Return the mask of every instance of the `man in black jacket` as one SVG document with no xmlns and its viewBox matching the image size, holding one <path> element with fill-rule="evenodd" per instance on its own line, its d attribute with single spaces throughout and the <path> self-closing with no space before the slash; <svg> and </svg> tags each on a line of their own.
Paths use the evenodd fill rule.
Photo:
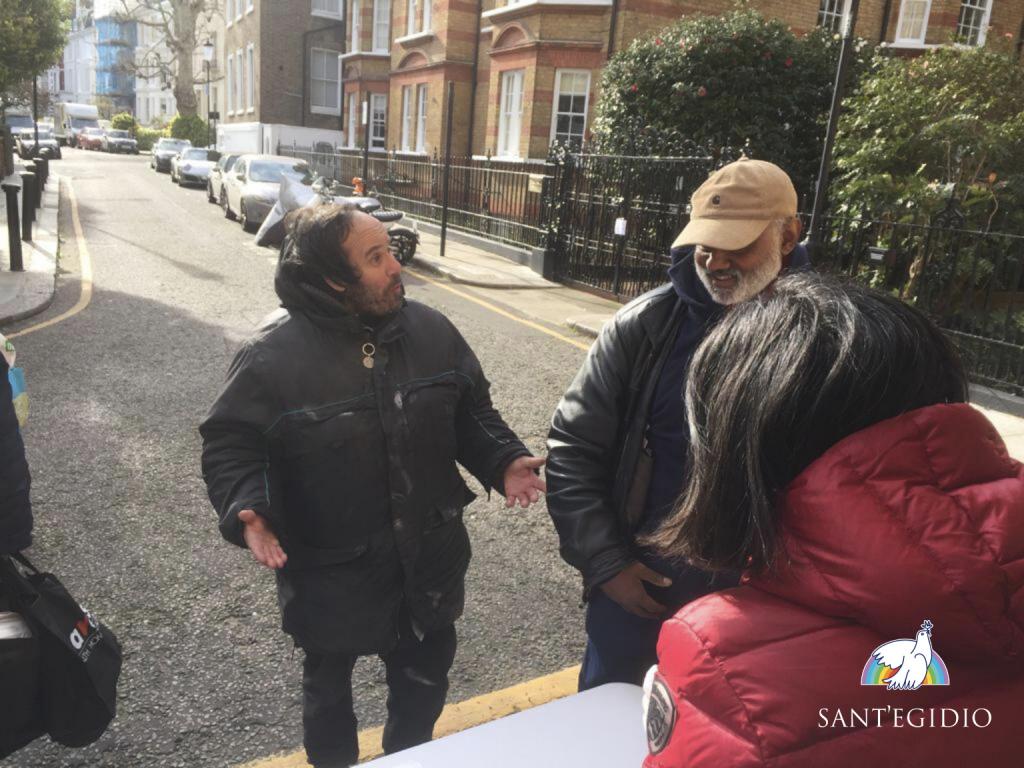
<svg viewBox="0 0 1024 768">
<path fill-rule="evenodd" d="M 470 547 L 461 509 L 474 498 L 458 472 L 457 461 L 483 484 L 505 494 L 507 506 L 529 506 L 545 488 L 537 473 L 544 460 L 532 457 L 491 404 L 488 383 L 473 352 L 449 320 L 432 308 L 405 300 L 400 267 L 390 250 L 387 232 L 378 221 L 350 206 L 321 206 L 292 219 L 291 247 L 280 265 L 275 284 L 282 305 L 239 350 L 222 391 L 202 425 L 204 477 L 225 539 L 249 548 L 256 560 L 276 571 L 283 628 L 304 651 L 304 741 L 308 758 L 315 767 L 353 765 L 359 756 L 350 677 L 357 655 L 378 654 L 384 660 L 389 690 L 384 750 L 391 753 L 428 740 L 444 704 L 456 644 L 454 621 L 462 614 Z"/>
<path fill-rule="evenodd" d="M 643 534 L 653 532 L 671 509 L 683 485 L 688 439 L 682 395 L 686 371 L 694 350 L 728 305 L 752 298 L 773 282 L 782 268 L 806 266 L 806 254 L 798 242 L 797 195 L 788 176 L 777 166 L 762 161 L 742 160 L 717 170 L 693 195 L 691 220 L 673 245 L 670 283 L 630 302 L 606 325 L 554 414 L 548 445 L 548 508 L 559 534 L 562 557 L 581 572 L 588 601 L 586 623 L 588 641 L 580 676 L 581 690 L 610 682 L 640 683 L 647 669 L 656 662 L 656 643 L 662 620 L 692 599 L 735 583 L 735 577 L 713 580 L 706 572 L 660 560 L 636 542 Z"/>
</svg>

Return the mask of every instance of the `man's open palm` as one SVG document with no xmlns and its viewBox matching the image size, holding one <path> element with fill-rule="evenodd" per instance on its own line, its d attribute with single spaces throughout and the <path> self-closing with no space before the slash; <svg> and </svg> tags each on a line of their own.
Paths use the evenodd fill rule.
<svg viewBox="0 0 1024 768">
<path fill-rule="evenodd" d="M 546 482 L 536 473 L 545 463 L 545 459 L 529 456 L 521 456 L 509 464 L 505 471 L 504 478 L 504 488 L 507 507 L 514 507 L 517 503 L 524 509 L 540 499 L 540 494 L 546 492 Z"/>
<path fill-rule="evenodd" d="M 257 561 L 268 568 L 275 569 L 283 567 L 287 561 L 287 557 L 272 529 L 263 517 L 251 510 L 242 510 L 238 515 L 239 520 L 243 523 L 243 537 L 247 546 Z"/>
</svg>

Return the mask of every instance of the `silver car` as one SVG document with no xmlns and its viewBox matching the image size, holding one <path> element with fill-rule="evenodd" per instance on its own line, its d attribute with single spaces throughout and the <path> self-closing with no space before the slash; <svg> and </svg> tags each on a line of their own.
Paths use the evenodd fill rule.
<svg viewBox="0 0 1024 768">
<path fill-rule="evenodd" d="M 230 219 L 239 219 L 245 231 L 255 231 L 277 201 L 280 183 L 286 176 L 307 183 L 311 181 L 310 169 L 305 161 L 283 156 L 253 154 L 240 156 L 231 173 L 226 174 L 224 202 L 225 216 Z"/>
<path fill-rule="evenodd" d="M 183 150 L 171 159 L 170 174 L 172 183 L 183 185 L 191 184 L 205 187 L 211 170 L 221 155 L 216 151 L 204 148 L 194 148 L 190 147 Z"/>
<path fill-rule="evenodd" d="M 241 155 L 237 153 L 223 154 L 211 170 L 207 184 L 208 202 L 224 206 L 225 185 L 226 177 L 232 170 L 236 162 Z"/>
<path fill-rule="evenodd" d="M 118 153 L 139 154 L 136 140 L 132 137 L 129 131 L 120 129 L 115 129 L 106 132 L 101 143 L 101 149 L 109 153 Z"/>
<path fill-rule="evenodd" d="M 62 155 L 59 144 L 50 129 L 38 127 L 38 155 L 52 159 L 61 159 Z M 26 159 L 37 155 L 35 138 L 36 128 L 23 128 L 17 135 L 17 149 L 19 156 Z"/>
</svg>

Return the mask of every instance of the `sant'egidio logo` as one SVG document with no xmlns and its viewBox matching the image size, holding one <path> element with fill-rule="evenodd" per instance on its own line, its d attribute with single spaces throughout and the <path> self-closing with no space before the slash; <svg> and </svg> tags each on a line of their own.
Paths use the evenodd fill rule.
<svg viewBox="0 0 1024 768">
<path fill-rule="evenodd" d="M 933 623 L 926 619 L 914 639 L 901 639 L 889 641 L 875 648 L 864 667 L 861 678 L 861 685 L 884 685 L 889 690 L 915 690 L 924 685 L 949 685 L 949 674 L 945 664 L 932 645 L 931 639 Z"/>
</svg>

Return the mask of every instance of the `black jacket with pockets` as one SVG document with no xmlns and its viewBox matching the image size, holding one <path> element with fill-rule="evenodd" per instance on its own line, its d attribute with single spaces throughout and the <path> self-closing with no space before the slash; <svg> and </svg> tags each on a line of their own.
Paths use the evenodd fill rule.
<svg viewBox="0 0 1024 768">
<path fill-rule="evenodd" d="M 325 292 L 279 275 L 276 286 L 285 308 L 271 315 L 236 355 L 222 391 L 202 425 L 204 478 L 225 539 L 244 547 L 238 513 L 248 508 L 268 518 L 289 559 L 276 574 L 283 627 L 303 648 L 328 653 L 370 654 L 388 650 L 396 640 L 398 612 L 404 600 L 417 628 L 425 632 L 447 626 L 462 614 L 470 546 L 461 511 L 473 498 L 455 463 L 461 464 L 489 490 L 513 459 L 529 453 L 492 406 L 488 383 L 472 350 L 446 316 L 414 301 L 374 330 L 347 313 Z M 373 344 L 373 368 L 363 366 L 365 344 Z"/>
</svg>

